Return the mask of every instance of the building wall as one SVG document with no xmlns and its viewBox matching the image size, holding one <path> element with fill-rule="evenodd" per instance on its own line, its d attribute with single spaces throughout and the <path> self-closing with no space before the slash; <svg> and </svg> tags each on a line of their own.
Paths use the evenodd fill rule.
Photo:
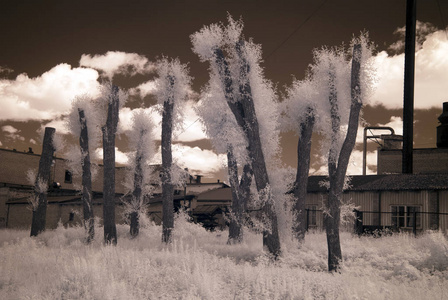
<svg viewBox="0 0 448 300">
<path fill-rule="evenodd" d="M 81 226 L 83 218 L 82 205 L 78 204 L 68 204 L 50 203 L 47 204 L 46 225 L 46 229 L 56 229 L 59 223 L 65 226 Z M 30 204 L 15 204 L 9 205 L 8 218 L 8 228 L 27 229 L 31 229 L 32 215 L 32 210 Z M 125 223 L 124 210 L 124 205 L 115 205 L 115 219 L 117 224 L 121 224 Z M 102 225 L 103 211 L 103 205 L 93 205 L 94 215 L 95 219 Z M 74 214 L 74 220 L 70 222 L 69 218 L 72 211 Z"/>
<path fill-rule="evenodd" d="M 10 150 L 0 149 L 0 163 L 1 167 L 0 176 L 0 183 L 4 183 L 16 185 L 23 185 L 27 186 L 32 185 L 27 178 L 27 174 L 28 170 L 33 169 L 37 173 L 39 165 L 40 155 L 12 151 Z M 65 172 L 69 169 L 65 160 L 60 158 L 54 158 L 54 163 L 51 170 L 51 181 L 61 183 L 61 188 L 68 189 L 81 189 L 81 177 L 79 176 L 73 175 L 71 183 L 65 181 Z M 126 169 L 123 167 L 116 167 L 116 193 L 125 193 L 125 187 Z M 98 166 L 97 165 L 98 171 L 92 181 L 92 190 L 99 192 L 103 190 L 103 178 L 102 165 Z"/>
<path fill-rule="evenodd" d="M 343 194 L 343 203 L 353 203 L 358 210 L 363 211 L 363 225 L 382 226 L 392 226 L 392 206 L 396 205 L 401 206 L 416 206 L 420 207 L 421 227 L 417 230 L 428 230 L 439 229 L 444 232 L 448 232 L 448 190 L 424 190 L 422 191 L 350 191 Z M 320 211 L 323 207 L 322 203 L 327 196 L 322 193 L 310 193 L 307 195 L 306 206 L 308 209 L 315 207 Z M 323 217 L 321 212 L 316 213 L 317 223 L 317 228 L 323 228 Z M 353 224 L 349 223 L 344 228 L 349 231 L 353 228 Z M 446 215 L 438 214 L 431 214 L 434 212 L 446 213 Z"/>
<path fill-rule="evenodd" d="M 448 149 L 438 148 L 429 148 L 427 149 L 414 149 L 413 156 L 413 174 L 448 173 Z M 377 155 L 377 174 L 397 174 L 402 173 L 402 150 L 378 150 Z"/>
</svg>

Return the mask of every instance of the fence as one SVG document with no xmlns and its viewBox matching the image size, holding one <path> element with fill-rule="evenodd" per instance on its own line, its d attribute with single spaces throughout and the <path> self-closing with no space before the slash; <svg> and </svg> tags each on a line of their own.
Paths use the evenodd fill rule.
<svg viewBox="0 0 448 300">
<path fill-rule="evenodd" d="M 390 212 L 370 211 L 364 211 L 354 210 L 354 218 L 342 218 L 342 227 L 350 231 L 353 231 L 359 235 L 385 231 L 392 232 L 397 232 L 401 231 L 412 232 L 415 236 L 419 232 L 427 230 L 441 230 L 446 232 L 448 228 L 448 213 L 424 212 L 413 209 L 398 209 Z M 313 228 L 324 229 L 323 220 L 323 211 L 316 209 L 306 209 L 306 231 Z"/>
</svg>

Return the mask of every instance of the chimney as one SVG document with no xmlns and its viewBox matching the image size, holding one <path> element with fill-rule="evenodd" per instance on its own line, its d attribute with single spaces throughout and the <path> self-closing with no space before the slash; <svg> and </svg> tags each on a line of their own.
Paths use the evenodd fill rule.
<svg viewBox="0 0 448 300">
<path fill-rule="evenodd" d="M 437 148 L 448 148 L 448 102 L 444 102 L 443 105 L 443 109 L 442 113 L 438 118 L 439 122 L 441 123 L 437 128 Z"/>
</svg>

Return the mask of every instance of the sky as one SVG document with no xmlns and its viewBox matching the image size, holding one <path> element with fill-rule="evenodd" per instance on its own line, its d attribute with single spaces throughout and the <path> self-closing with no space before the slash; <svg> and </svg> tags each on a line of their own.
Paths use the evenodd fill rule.
<svg viewBox="0 0 448 300">
<path fill-rule="evenodd" d="M 193 110 L 193 106 L 201 90 L 209 80 L 208 67 L 191 50 L 190 36 L 205 25 L 226 21 L 228 13 L 244 22 L 244 35 L 262 46 L 264 75 L 275 84 L 280 102 L 286 86 L 290 85 L 294 78 L 303 79 L 313 58 L 312 51 L 317 48 L 347 45 L 353 36 L 365 30 L 376 45 L 375 62 L 377 77 L 376 91 L 363 111 L 363 122 L 361 126 L 392 126 L 399 135 L 402 131 L 402 116 L 404 60 L 403 48 L 406 0 L 366 0 L 224 1 L 220 0 L 150 1 L 46 1 L 2 0 L 0 4 L 0 38 L 2 42 L 0 53 L 0 147 L 26 152 L 30 146 L 35 153 L 40 153 L 43 128 L 50 125 L 70 143 L 70 138 L 64 125 L 65 117 L 75 96 L 85 93 L 95 96 L 100 83 L 111 77 L 113 83 L 128 91 L 130 98 L 120 113 L 120 134 L 117 140 L 117 161 L 125 164 L 128 149 L 122 133 L 129 129 L 133 109 L 151 110 L 155 102 L 153 96 L 154 62 L 161 57 L 179 58 L 182 63 L 187 63 L 192 77 L 192 98 L 189 102 L 184 123 L 185 131 L 175 133 L 174 156 L 179 165 L 189 168 L 192 173 L 208 176 L 212 180 L 227 180 L 225 169 L 225 156 L 214 151 Z M 448 1 L 426 0 L 417 2 L 418 40 L 416 55 L 414 148 L 435 148 L 437 119 L 441 112 L 443 102 L 448 100 L 448 34 L 446 28 L 448 20 Z M 290 132 L 282 134 L 281 155 L 285 166 L 296 167 L 297 136 Z M 362 136 L 359 136 L 348 173 L 361 174 Z M 325 173 L 325 167 L 314 142 L 311 174 Z M 371 144 L 368 155 L 368 173 L 375 173 L 376 146 Z M 157 124 L 161 118 L 156 113 L 152 113 Z"/>
</svg>

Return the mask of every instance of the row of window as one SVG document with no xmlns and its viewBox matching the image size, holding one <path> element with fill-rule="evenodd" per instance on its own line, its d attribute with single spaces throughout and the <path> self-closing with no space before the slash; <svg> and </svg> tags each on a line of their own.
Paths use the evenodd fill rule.
<svg viewBox="0 0 448 300">
<path fill-rule="evenodd" d="M 412 228 L 414 226 L 414 222 L 416 222 L 416 227 L 419 228 L 421 227 L 421 214 L 418 212 L 421 212 L 421 206 L 406 206 L 392 205 L 391 208 L 391 220 L 392 226 L 403 228 L 404 227 L 408 227 Z M 318 209 L 316 205 L 309 205 L 307 211 L 307 216 L 308 226 L 317 226 L 317 213 Z"/>
</svg>

